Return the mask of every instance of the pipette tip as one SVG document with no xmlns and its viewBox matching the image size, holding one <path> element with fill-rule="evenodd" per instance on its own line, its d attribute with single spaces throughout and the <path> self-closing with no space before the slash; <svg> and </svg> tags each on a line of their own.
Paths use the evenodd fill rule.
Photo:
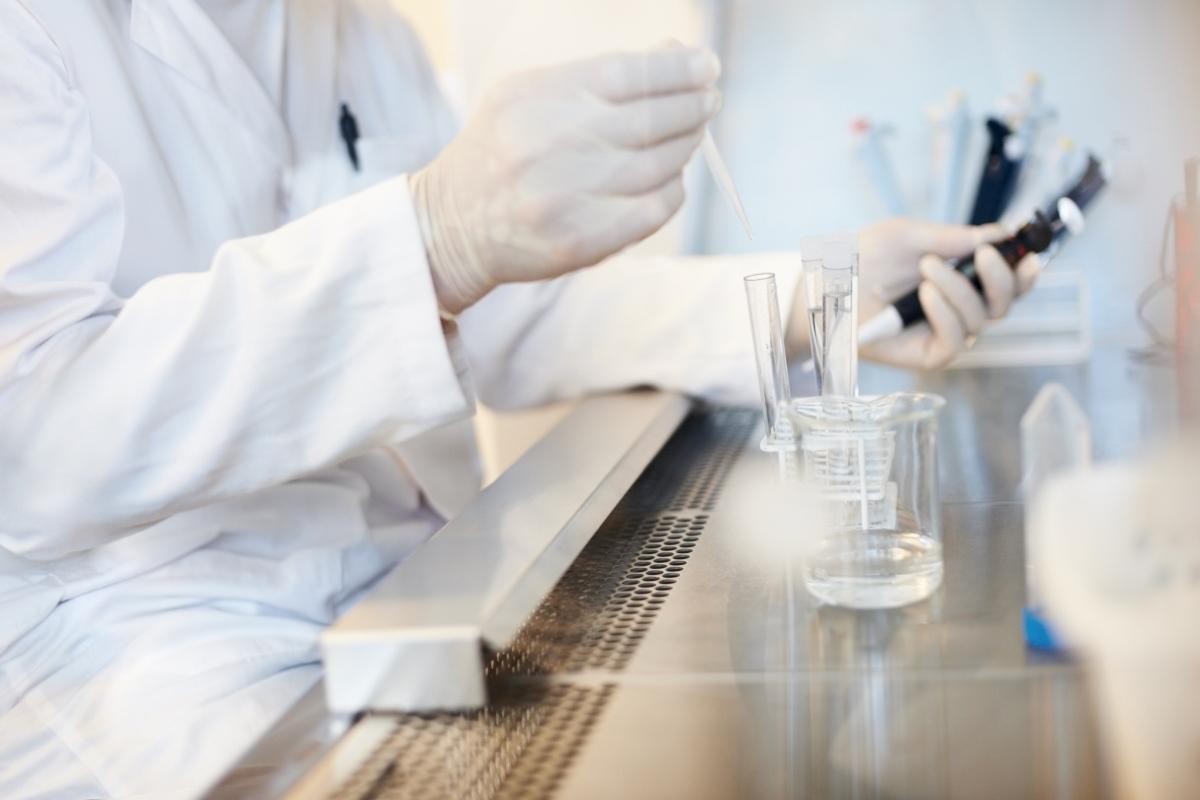
<svg viewBox="0 0 1200 800">
<path fill-rule="evenodd" d="M 718 150 L 710 130 L 706 127 L 702 141 L 701 148 L 705 161 L 716 184 L 732 208 L 749 239 L 754 239 L 750 223 L 732 176 Z"/>
</svg>

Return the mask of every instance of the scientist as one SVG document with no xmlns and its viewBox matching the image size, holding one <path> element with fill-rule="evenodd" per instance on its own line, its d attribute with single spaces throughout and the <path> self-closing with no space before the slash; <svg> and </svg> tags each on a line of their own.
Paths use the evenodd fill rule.
<svg viewBox="0 0 1200 800">
<path fill-rule="evenodd" d="M 740 275 L 767 268 L 796 288 L 795 258 L 612 260 L 580 273 L 662 226 L 683 203 L 681 173 L 720 103 L 716 57 L 688 47 L 607 56 L 513 77 L 490 93 L 458 136 L 419 44 L 386 3 L 363 0 L 0 0 L 0 797 L 187 797 L 200 791 L 318 677 L 316 637 L 372 580 L 434 531 L 478 489 L 468 428 L 474 395 L 502 407 L 647 383 L 724 400 L 749 399 L 753 384 Z M 936 366 L 961 349 L 989 316 L 1003 313 L 1018 287 L 993 250 L 981 251 L 986 302 L 936 257 L 919 262 L 930 326 L 879 346 L 872 355 L 898 364 Z M 920 255 L 960 255 L 998 232 L 891 222 L 862 233 L 862 272 L 866 286 L 915 280 Z"/>
</svg>

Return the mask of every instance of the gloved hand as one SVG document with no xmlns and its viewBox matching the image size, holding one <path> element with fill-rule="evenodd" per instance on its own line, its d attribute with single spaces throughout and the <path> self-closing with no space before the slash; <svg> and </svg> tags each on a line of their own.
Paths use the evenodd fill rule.
<svg viewBox="0 0 1200 800">
<path fill-rule="evenodd" d="M 859 235 L 860 323 L 874 316 L 892 300 L 910 291 L 920 276 L 919 299 L 929 322 L 910 327 L 894 338 L 862 348 L 862 357 L 902 367 L 930 369 L 947 365 L 959 352 L 969 347 L 989 319 L 997 319 L 1006 314 L 1014 298 L 1030 290 L 1043 265 L 1036 253 L 1027 254 L 1013 271 L 994 248 L 987 244 L 1012 235 L 1000 225 L 963 226 L 894 219 L 866 227 Z M 963 255 L 972 251 L 987 296 L 981 297 L 968 280 L 945 264 L 944 259 Z"/>
<path fill-rule="evenodd" d="M 721 98 L 713 86 L 721 71 L 716 56 L 706 49 L 667 47 L 642 53 L 611 54 L 571 64 L 528 72 L 509 79 L 490 92 L 465 130 L 432 162 L 409 180 L 440 304 L 452 314 L 470 306 L 498 284 L 551 278 L 590 265 L 653 233 L 674 215 L 683 202 L 682 171 L 701 141 L 704 126 L 720 107 Z"/>
</svg>

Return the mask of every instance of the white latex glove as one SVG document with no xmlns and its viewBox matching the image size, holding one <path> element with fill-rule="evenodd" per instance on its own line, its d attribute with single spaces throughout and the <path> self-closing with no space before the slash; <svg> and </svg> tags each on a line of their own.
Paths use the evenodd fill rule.
<svg viewBox="0 0 1200 800">
<path fill-rule="evenodd" d="M 700 142 L 705 124 L 717 112 L 722 98 L 713 86 L 721 70 L 715 54 L 703 49 L 667 47 L 642 53 L 614 54 L 516 75 L 490 91 L 462 133 L 431 164 L 409 178 L 439 300 L 453 314 L 471 305 L 498 284 L 551 278 L 595 263 L 658 230 L 683 203 L 682 171 Z"/>
<path fill-rule="evenodd" d="M 1030 290 L 1043 266 L 1037 254 L 1028 254 L 1013 271 L 994 248 L 987 244 L 1012 235 L 1000 225 L 964 226 L 895 219 L 866 227 L 859 235 L 860 304 L 859 323 L 873 317 L 891 301 L 904 294 L 920 279 L 919 296 L 928 321 L 907 329 L 897 336 L 862 348 L 861 356 L 876 361 L 909 368 L 935 368 L 947 365 L 959 352 L 969 347 L 989 319 L 997 319 L 1006 314 L 1014 298 Z M 982 298 L 965 277 L 947 266 L 944 259 L 963 255 L 973 251 L 986 296 Z"/>
</svg>

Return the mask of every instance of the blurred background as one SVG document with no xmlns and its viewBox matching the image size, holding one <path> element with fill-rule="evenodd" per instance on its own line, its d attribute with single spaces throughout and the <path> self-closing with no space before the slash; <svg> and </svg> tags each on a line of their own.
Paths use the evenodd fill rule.
<svg viewBox="0 0 1200 800">
<path fill-rule="evenodd" d="M 713 46 L 723 58 L 725 106 L 713 130 L 741 192 L 756 235 L 749 242 L 705 171 L 693 169 L 685 213 L 642 248 L 655 252 L 717 253 L 797 250 L 802 236 L 855 229 L 892 214 L 866 168 L 855 120 L 869 120 L 892 171 L 904 207 L 911 216 L 934 217 L 937 187 L 935 122 L 955 95 L 964 101 L 969 124 L 962 178 L 953 201 L 953 221 L 966 222 L 987 144 L 985 117 L 1010 113 L 1032 74 L 1040 75 L 1043 112 L 1018 194 L 1036 202 L 1064 184 L 1064 153 L 1092 151 L 1106 159 L 1112 172 L 1110 189 L 1089 214 L 1088 230 L 1056 257 L 1052 269 L 1080 275 L 1090 300 L 1089 335 L 1135 347 L 1149 342 L 1136 313 L 1138 295 L 1157 278 L 1169 202 L 1183 190 L 1183 160 L 1200 152 L 1200 3 L 1193 0 L 1005 0 L 507 0 L 392 0 L 405 10 L 423 37 L 451 97 L 464 115 L 488 85 L 511 71 L 617 48 L 640 48 L 671 38 Z M 1149 305 L 1147 313 L 1169 328 L 1171 300 L 1169 293 Z M 488 456 L 489 472 L 509 458 L 493 450 Z M 517 421 L 513 442 L 527 438 Z"/>
</svg>

